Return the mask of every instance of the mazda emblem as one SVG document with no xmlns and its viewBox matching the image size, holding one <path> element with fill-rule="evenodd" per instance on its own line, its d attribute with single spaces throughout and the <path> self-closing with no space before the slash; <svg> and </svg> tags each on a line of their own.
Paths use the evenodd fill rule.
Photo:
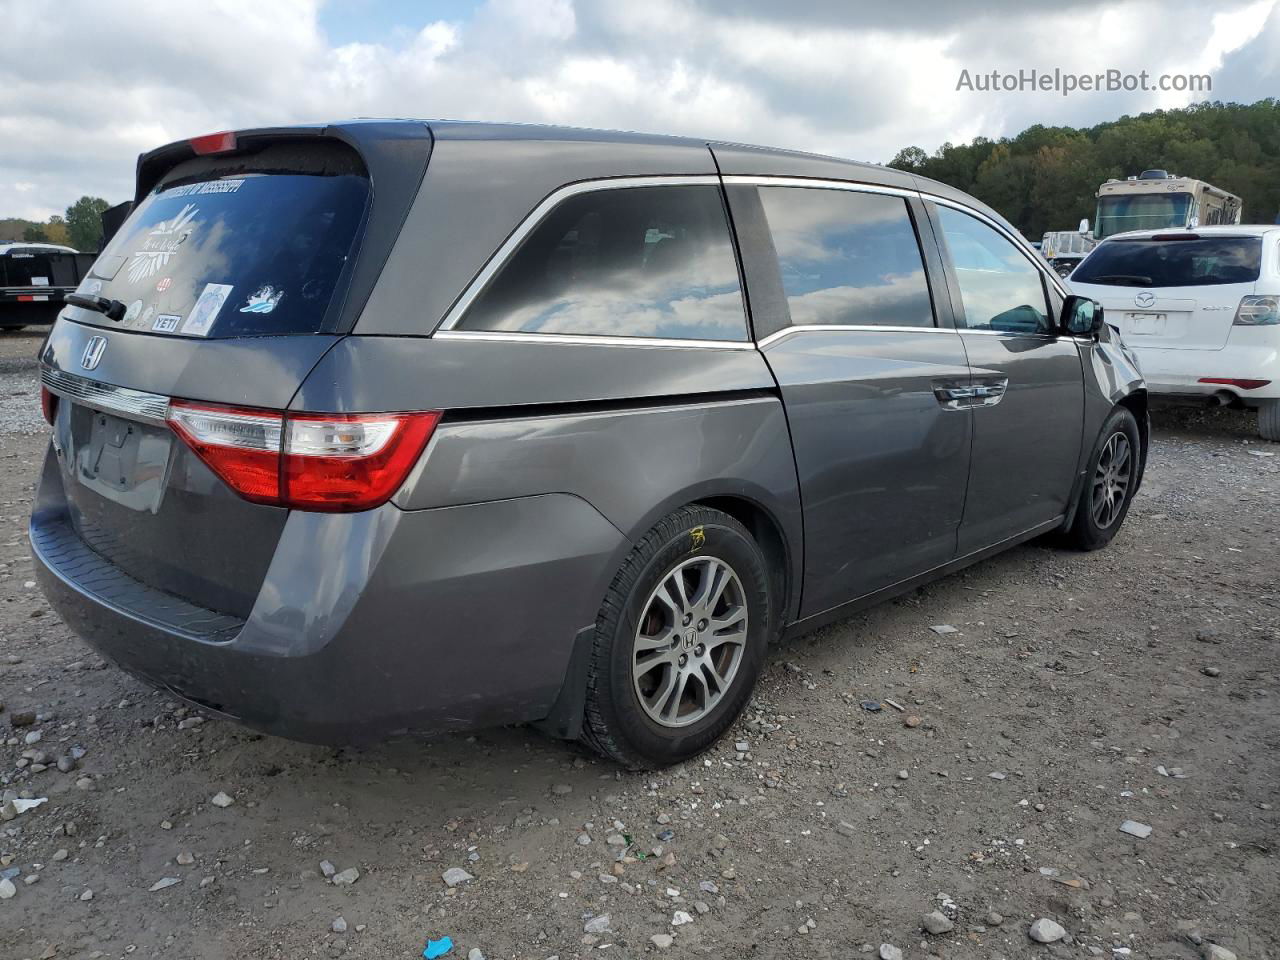
<svg viewBox="0 0 1280 960">
<path fill-rule="evenodd" d="M 1149 291 L 1144 291 L 1137 294 L 1134 299 L 1136 306 L 1143 308 L 1148 308 L 1153 306 L 1155 302 L 1155 295 Z"/>
<path fill-rule="evenodd" d="M 100 336 L 93 336 L 88 341 L 83 352 L 80 363 L 84 370 L 93 370 L 99 365 L 107 344 L 106 338 Z"/>
</svg>

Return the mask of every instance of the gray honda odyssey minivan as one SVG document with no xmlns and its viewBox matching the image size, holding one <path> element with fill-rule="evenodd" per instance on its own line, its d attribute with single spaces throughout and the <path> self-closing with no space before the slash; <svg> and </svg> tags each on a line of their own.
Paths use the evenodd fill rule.
<svg viewBox="0 0 1280 960">
<path fill-rule="evenodd" d="M 828 622 L 1041 534 L 1090 550 L 1113 538 L 1141 479 L 1148 439 L 1144 381 L 1094 302 L 1069 296 L 1056 275 L 1000 216 L 957 190 L 892 169 L 735 144 L 568 129 L 430 121 L 362 121 L 215 134 L 164 146 L 139 158 L 135 208 L 62 312 L 41 352 L 43 399 L 52 434 L 29 530 L 43 588 L 60 615 L 105 657 L 176 696 L 283 736 L 332 743 L 393 733 L 531 722 L 560 737 L 579 738 L 628 767 L 684 760 L 712 744 L 747 702 L 770 641 Z"/>
</svg>

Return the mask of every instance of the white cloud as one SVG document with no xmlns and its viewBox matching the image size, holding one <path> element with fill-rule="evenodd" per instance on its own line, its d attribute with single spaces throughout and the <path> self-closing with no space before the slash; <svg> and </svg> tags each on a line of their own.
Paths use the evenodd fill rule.
<svg viewBox="0 0 1280 960">
<path fill-rule="evenodd" d="M 1275 94 L 1260 78 L 1270 75 L 1280 48 L 1276 0 L 1236 0 L 1209 14 L 1197 0 L 1066 0 L 1049 8 L 1008 0 L 970 0 L 941 7 L 921 1 L 787 5 L 744 0 L 730 7 L 687 0 L 490 0 L 467 22 L 423 22 L 374 42 L 332 44 L 320 27 L 316 0 L 218 0 L 195 14 L 145 0 L 100 3 L 66 0 L 56 7 L 0 0 L 0 214 L 46 217 L 86 193 L 118 200 L 129 197 L 136 154 L 170 140 L 221 129 L 358 116 L 443 116 L 611 127 L 767 143 L 884 162 L 900 147 L 1012 134 L 1032 123 L 1093 123 L 1125 113 L 1189 102 L 1191 94 L 976 94 L 954 90 L 959 72 L 1033 67 L 1091 72 L 1109 67 L 1157 72 L 1224 71 L 1234 87 L 1213 95 L 1249 100 Z"/>
</svg>

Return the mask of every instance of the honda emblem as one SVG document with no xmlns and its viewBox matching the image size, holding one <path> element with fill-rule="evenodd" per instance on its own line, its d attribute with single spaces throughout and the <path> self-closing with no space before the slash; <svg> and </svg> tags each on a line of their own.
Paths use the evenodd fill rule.
<svg viewBox="0 0 1280 960">
<path fill-rule="evenodd" d="M 107 344 L 105 337 L 99 336 L 93 336 L 88 341 L 83 352 L 80 363 L 84 370 L 94 370 L 99 364 Z"/>
</svg>

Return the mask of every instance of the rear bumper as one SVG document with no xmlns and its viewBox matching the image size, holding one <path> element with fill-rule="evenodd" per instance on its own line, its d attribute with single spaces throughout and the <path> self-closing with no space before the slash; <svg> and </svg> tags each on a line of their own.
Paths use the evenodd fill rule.
<svg viewBox="0 0 1280 960">
<path fill-rule="evenodd" d="M 64 294 L 75 288 L 59 288 L 39 287 L 37 288 L 7 288 L 0 291 L 0 327 L 52 323 L 64 305 Z"/>
<path fill-rule="evenodd" d="M 1228 345 L 1218 350 L 1160 349 L 1129 346 L 1137 357 L 1149 391 L 1158 394 L 1208 397 L 1224 392 L 1233 394 L 1246 402 L 1280 397 L 1280 333 L 1276 335 L 1277 344 Z M 1231 385 L 1200 383 L 1201 378 L 1215 378 L 1254 379 L 1270 381 L 1266 386 L 1247 390 Z"/>
<path fill-rule="evenodd" d="M 57 613 L 94 648 L 127 671 L 176 695 L 270 733 L 317 743 L 362 742 L 400 731 L 443 731 L 531 721 L 547 716 L 564 682 L 575 634 L 594 620 L 603 591 L 603 576 L 624 544 L 622 535 L 584 500 L 568 495 L 549 495 L 430 510 L 404 511 L 391 505 L 357 514 L 291 514 L 254 608 L 245 621 L 201 610 L 131 579 L 76 540 L 58 506 L 61 478 L 47 463 L 30 529 L 38 580 Z"/>
</svg>

